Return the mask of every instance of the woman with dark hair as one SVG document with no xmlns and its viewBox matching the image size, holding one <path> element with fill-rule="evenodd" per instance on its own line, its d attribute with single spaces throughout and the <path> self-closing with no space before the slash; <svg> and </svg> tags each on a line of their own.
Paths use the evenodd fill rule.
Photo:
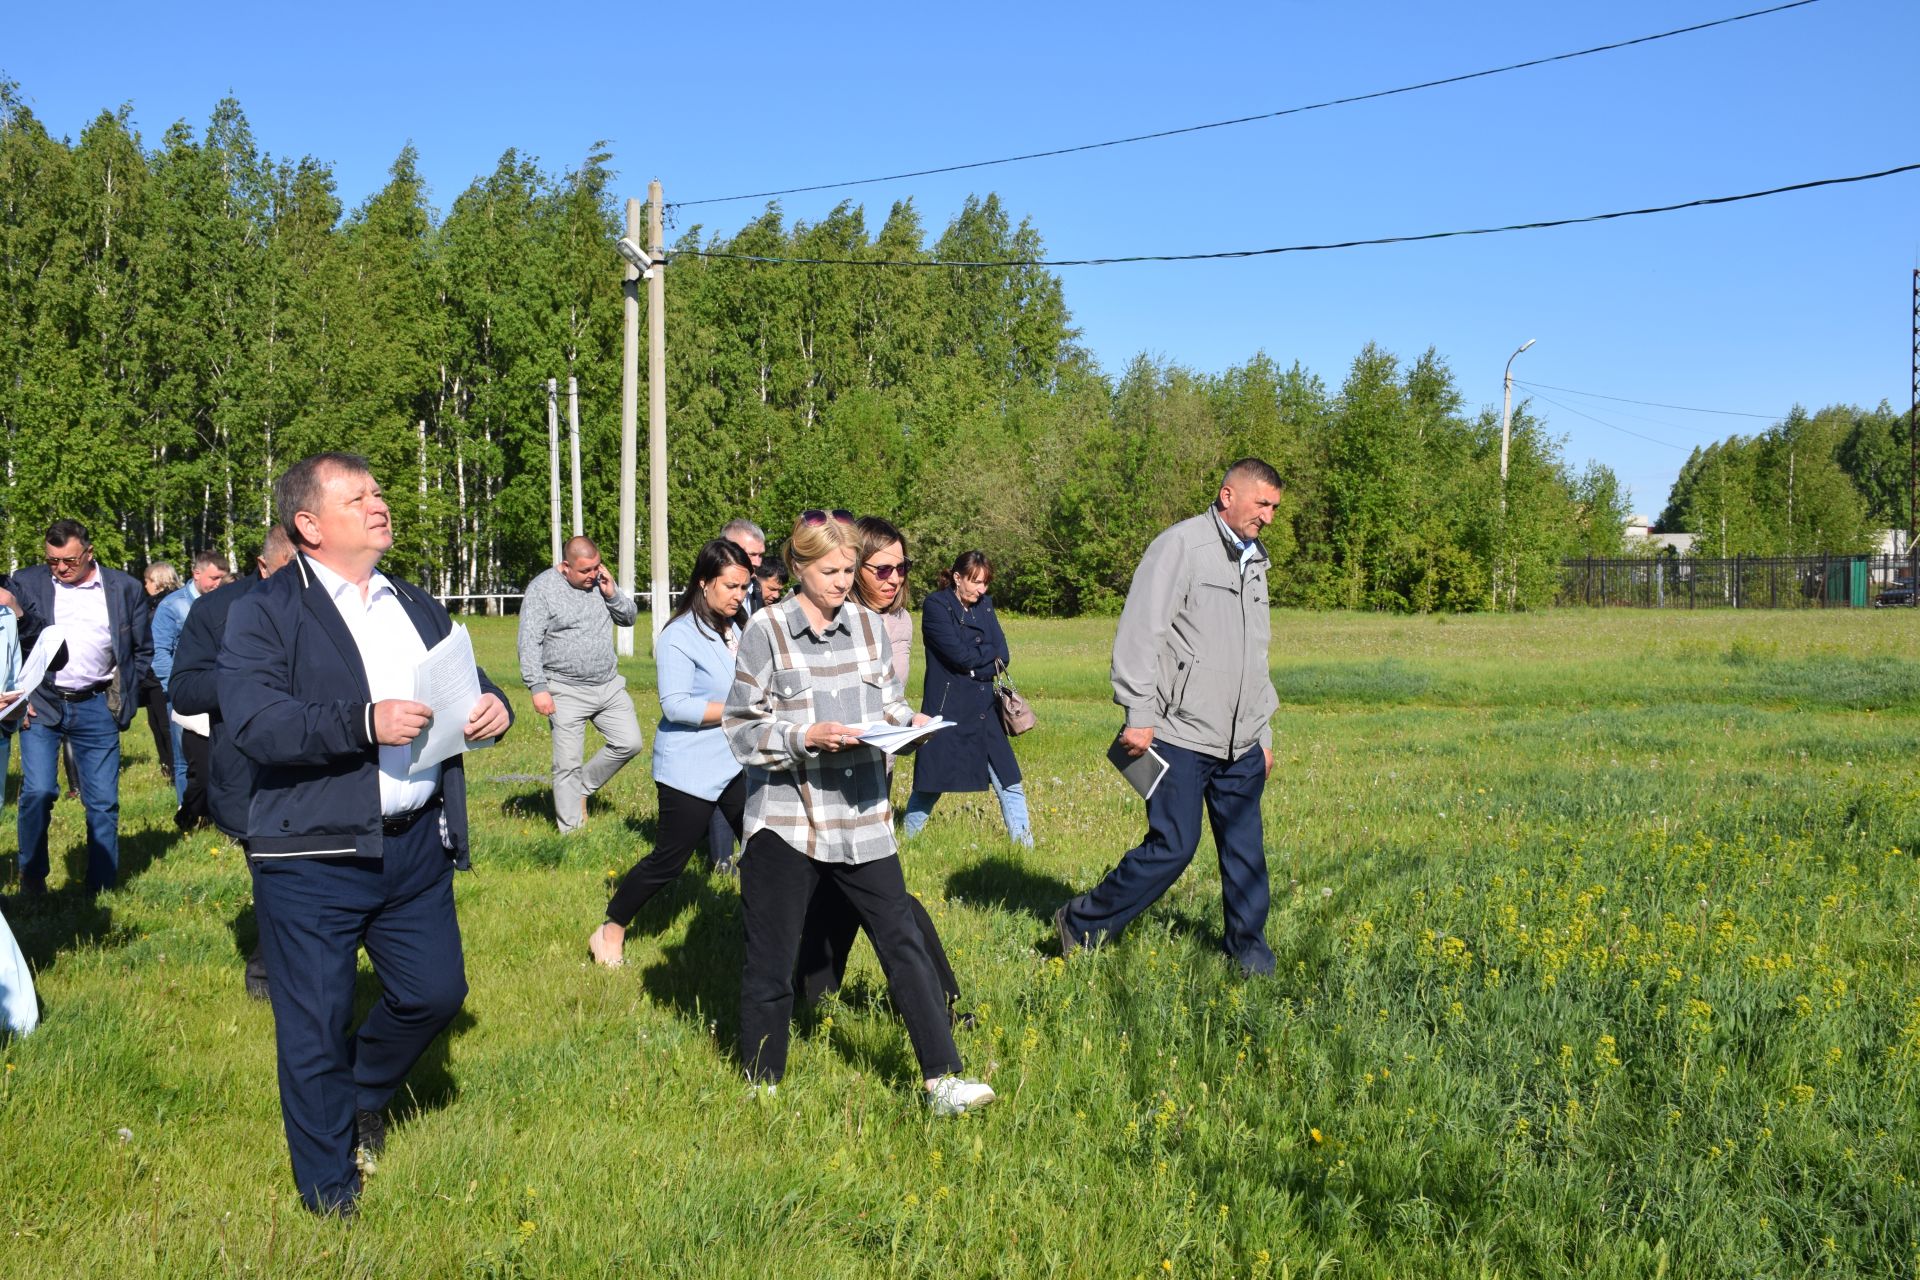
<svg viewBox="0 0 1920 1280">
<path fill-rule="evenodd" d="M 997 795 L 1009 840 L 1031 848 L 1033 841 L 1021 773 L 995 704 L 992 681 L 1010 662 L 1010 651 L 988 594 L 994 570 L 984 551 L 963 552 L 941 576 L 941 588 L 928 597 L 922 608 L 922 631 L 928 659 L 922 711 L 954 721 L 956 726 L 930 737 L 917 752 L 913 786 L 903 822 L 903 835 L 910 840 L 924 828 L 940 794 L 991 790 Z"/>
<path fill-rule="evenodd" d="M 657 686 L 662 713 L 653 746 L 653 774 L 659 798 L 654 850 L 626 873 L 606 909 L 606 920 L 589 935 L 590 953 L 598 963 L 612 968 L 621 964 L 625 930 L 648 899 L 680 874 L 697 845 L 707 837 L 711 815 L 718 807 L 737 830 L 741 827 L 745 790 L 744 777 L 720 727 L 724 702 L 734 677 L 737 618 L 752 571 L 746 553 L 729 541 L 717 538 L 701 548 L 688 584 L 656 641 Z"/>
<path fill-rule="evenodd" d="M 881 618 L 851 598 L 863 544 L 849 512 L 810 509 L 797 520 L 785 550 L 799 590 L 753 616 L 743 634 L 723 722 L 728 742 L 747 773 L 746 844 L 740 858 L 741 905 L 746 937 L 739 1013 L 741 1063 L 755 1087 L 777 1085 L 786 1066 L 796 962 L 808 903 L 819 886 L 831 881 L 848 900 L 873 943 L 887 978 L 891 1004 L 905 1022 L 931 1107 L 950 1115 L 994 1101 L 990 1086 L 959 1077 L 962 1064 L 942 1002 L 939 983 L 910 907 L 894 836 L 885 755 L 861 742 L 863 727 L 880 721 L 899 726 L 924 722 L 904 699 Z"/>
</svg>

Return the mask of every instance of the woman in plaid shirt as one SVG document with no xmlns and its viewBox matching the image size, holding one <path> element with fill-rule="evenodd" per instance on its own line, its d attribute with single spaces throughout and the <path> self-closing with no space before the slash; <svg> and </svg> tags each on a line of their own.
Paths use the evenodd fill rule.
<svg viewBox="0 0 1920 1280">
<path fill-rule="evenodd" d="M 925 722 L 905 700 L 881 618 L 848 597 L 859 565 L 860 537 L 849 512 L 802 512 L 785 549 L 798 588 L 787 599 L 752 616 L 743 635 L 721 725 L 735 757 L 745 768 L 747 789 L 740 878 L 746 941 L 741 1000 L 741 1059 L 751 1082 L 772 1086 L 784 1076 L 794 993 L 793 978 L 807 906 L 816 885 L 829 879 L 852 904 L 874 947 L 918 1058 L 933 1109 L 949 1115 L 991 1102 L 995 1094 L 986 1084 L 964 1079 L 936 972 L 911 912 L 894 841 L 885 755 L 858 742 L 862 727 L 880 720 L 900 726 Z"/>
</svg>

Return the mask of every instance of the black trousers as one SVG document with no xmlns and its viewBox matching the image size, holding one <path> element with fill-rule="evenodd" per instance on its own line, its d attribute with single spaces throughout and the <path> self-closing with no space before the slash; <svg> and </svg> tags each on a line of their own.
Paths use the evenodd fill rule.
<svg viewBox="0 0 1920 1280">
<path fill-rule="evenodd" d="M 811 897 L 803 927 L 795 978 L 795 987 L 801 1001 L 810 1006 L 842 986 L 851 950 L 860 929 L 860 918 L 836 880 L 822 880 Z M 949 1011 L 959 1003 L 960 995 L 957 979 L 933 921 L 919 899 L 909 894 L 908 905 L 936 973 Z"/>
<path fill-rule="evenodd" d="M 655 849 L 626 873 L 608 904 L 606 918 L 624 929 L 652 896 L 681 873 L 695 849 L 707 839 L 710 821 L 717 808 L 737 830 L 743 823 L 745 772 L 736 775 L 717 800 L 707 800 L 656 782 L 658 801 Z"/>
<path fill-rule="evenodd" d="M 169 703 L 167 693 L 157 680 L 150 677 L 139 686 L 140 704 L 145 709 L 147 721 L 154 741 L 157 756 L 161 769 L 170 780 L 173 776 L 174 766 L 170 728 Z"/>
<path fill-rule="evenodd" d="M 794 973 L 806 911 L 818 887 L 831 882 L 841 891 L 873 943 L 889 985 L 891 1002 L 901 1014 L 925 1079 L 960 1072 L 961 1065 L 934 968 L 914 919 L 897 855 L 859 864 L 818 862 L 806 857 L 769 830 L 756 831 L 741 854 L 740 881 L 746 940 L 741 997 L 741 1061 L 750 1080 L 771 1082 L 782 1079 L 786 1066 L 794 992 Z"/>
<path fill-rule="evenodd" d="M 210 771 L 210 738 L 193 731 L 183 729 L 181 736 L 181 750 L 187 761 L 187 782 L 185 792 L 174 818 L 176 826 L 182 831 L 189 831 L 203 823 L 211 821 L 208 790 Z"/>
</svg>

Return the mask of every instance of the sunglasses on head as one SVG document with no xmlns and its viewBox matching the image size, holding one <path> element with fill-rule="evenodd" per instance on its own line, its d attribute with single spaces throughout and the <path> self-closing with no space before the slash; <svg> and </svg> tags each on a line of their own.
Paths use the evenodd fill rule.
<svg viewBox="0 0 1920 1280">
<path fill-rule="evenodd" d="M 840 508 L 835 508 L 830 510 L 812 509 L 801 512 L 800 519 L 802 523 L 809 526 L 824 526 L 830 518 L 844 524 L 852 524 L 856 520 L 851 512 Z"/>
<path fill-rule="evenodd" d="M 877 579 L 884 582 L 898 576 L 904 579 L 914 563 L 908 558 L 896 564 L 876 565 L 869 564 L 864 567 Z"/>
</svg>

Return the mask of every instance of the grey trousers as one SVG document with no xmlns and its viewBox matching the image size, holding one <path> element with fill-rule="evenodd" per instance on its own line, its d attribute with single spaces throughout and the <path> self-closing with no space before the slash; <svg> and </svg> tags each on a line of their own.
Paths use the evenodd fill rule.
<svg viewBox="0 0 1920 1280">
<path fill-rule="evenodd" d="M 600 685 L 573 685 L 550 680 L 547 688 L 556 705 L 551 719 L 555 810 L 559 829 L 564 833 L 577 829 L 584 820 L 587 797 L 601 788 L 642 748 L 642 735 L 624 677 L 618 676 Z M 582 763 L 586 726 L 590 721 L 606 741 L 592 759 Z"/>
</svg>

